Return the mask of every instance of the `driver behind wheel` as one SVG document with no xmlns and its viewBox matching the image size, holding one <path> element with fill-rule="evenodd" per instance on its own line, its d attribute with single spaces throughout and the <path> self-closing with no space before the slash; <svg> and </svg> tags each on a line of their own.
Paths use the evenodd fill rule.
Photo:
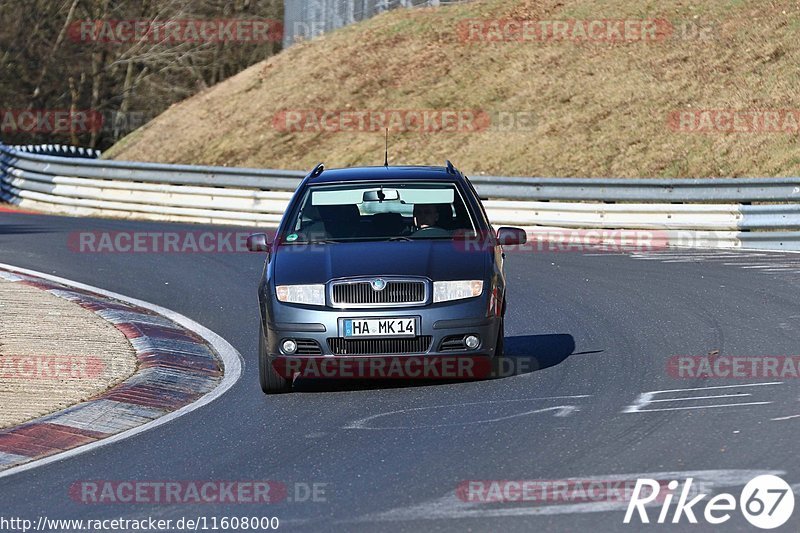
<svg viewBox="0 0 800 533">
<path fill-rule="evenodd" d="M 439 216 L 439 212 L 435 204 L 415 204 L 413 210 L 414 225 L 416 230 L 411 236 L 426 237 L 446 237 L 450 235 L 450 232 L 438 226 Z"/>
</svg>

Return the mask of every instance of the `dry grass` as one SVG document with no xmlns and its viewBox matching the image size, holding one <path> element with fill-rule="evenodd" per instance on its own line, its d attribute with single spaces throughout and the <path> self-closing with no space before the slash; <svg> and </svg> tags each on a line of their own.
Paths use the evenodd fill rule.
<svg viewBox="0 0 800 533">
<path fill-rule="evenodd" d="M 328 167 L 382 163 L 384 134 L 363 132 L 283 132 L 272 127 L 275 113 L 285 109 L 364 110 L 405 109 L 478 109 L 490 111 L 533 111 L 535 124 L 530 131 L 499 131 L 493 128 L 479 133 L 391 133 L 391 162 L 414 164 L 441 164 L 447 157 L 468 173 L 540 176 L 675 177 L 797 175 L 800 162 L 797 133 L 689 133 L 672 131 L 666 124 L 669 112 L 680 109 L 799 109 L 800 7 L 796 2 L 708 0 L 697 5 L 679 0 L 647 1 L 623 0 L 477 0 L 470 4 L 433 9 L 394 11 L 294 47 L 172 108 L 148 125 L 124 139 L 106 154 L 113 158 L 181 163 L 304 169 L 324 160 Z M 541 19 L 660 18 L 713 26 L 708 40 L 670 38 L 661 42 L 602 43 L 548 42 L 463 44 L 455 32 L 459 21 L 479 17 L 508 17 Z"/>
</svg>

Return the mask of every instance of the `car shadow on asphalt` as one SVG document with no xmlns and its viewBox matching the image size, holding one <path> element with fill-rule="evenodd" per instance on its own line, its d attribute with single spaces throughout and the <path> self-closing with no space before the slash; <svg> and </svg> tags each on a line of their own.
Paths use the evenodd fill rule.
<svg viewBox="0 0 800 533">
<path fill-rule="evenodd" d="M 560 364 L 573 354 L 576 347 L 574 337 L 569 334 L 544 334 L 540 335 L 525 335 L 505 337 L 505 357 L 495 362 L 493 378 L 498 379 L 539 371 Z"/>
<path fill-rule="evenodd" d="M 0 235 L 28 234 L 43 233 L 50 233 L 51 230 L 38 227 L 33 225 L 21 224 L 12 224 L 0 223 Z"/>
<path fill-rule="evenodd" d="M 540 335 L 529 335 L 509 336 L 505 337 L 505 357 L 491 361 L 491 373 L 482 377 L 482 379 L 501 379 L 534 372 L 558 365 L 575 352 L 575 338 L 569 334 L 542 334 Z M 473 379 L 328 379 L 296 378 L 292 389 L 296 392 L 341 392 L 430 386 L 477 381 Z M 596 353 L 603 350 L 582 353 Z"/>
</svg>

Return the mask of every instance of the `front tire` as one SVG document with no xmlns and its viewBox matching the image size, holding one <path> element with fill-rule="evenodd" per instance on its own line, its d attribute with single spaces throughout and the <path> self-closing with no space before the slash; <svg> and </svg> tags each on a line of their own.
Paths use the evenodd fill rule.
<svg viewBox="0 0 800 533">
<path fill-rule="evenodd" d="M 505 367 L 504 360 L 504 320 L 501 316 L 500 320 L 500 324 L 498 327 L 497 338 L 494 352 L 491 361 L 491 373 L 489 377 L 491 379 L 496 379 L 504 376 L 504 371 Z"/>
<path fill-rule="evenodd" d="M 504 355 L 504 319 L 502 316 L 500 319 L 500 325 L 498 329 L 497 339 L 496 344 L 494 355 L 495 359 L 501 359 Z"/>
<path fill-rule="evenodd" d="M 266 394 L 274 394 L 291 392 L 292 388 L 292 381 L 281 376 L 275 369 L 268 356 L 266 347 L 267 345 L 263 324 L 260 328 L 259 341 L 259 380 L 262 391 Z"/>
</svg>

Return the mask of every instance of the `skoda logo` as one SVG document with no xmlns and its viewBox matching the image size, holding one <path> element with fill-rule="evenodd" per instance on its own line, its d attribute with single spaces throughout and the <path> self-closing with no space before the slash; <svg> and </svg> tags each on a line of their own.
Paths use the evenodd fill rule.
<svg viewBox="0 0 800 533">
<path fill-rule="evenodd" d="M 376 279 L 371 280 L 370 284 L 373 290 L 378 291 L 384 290 L 387 284 L 385 280 L 380 278 L 376 278 Z"/>
</svg>

